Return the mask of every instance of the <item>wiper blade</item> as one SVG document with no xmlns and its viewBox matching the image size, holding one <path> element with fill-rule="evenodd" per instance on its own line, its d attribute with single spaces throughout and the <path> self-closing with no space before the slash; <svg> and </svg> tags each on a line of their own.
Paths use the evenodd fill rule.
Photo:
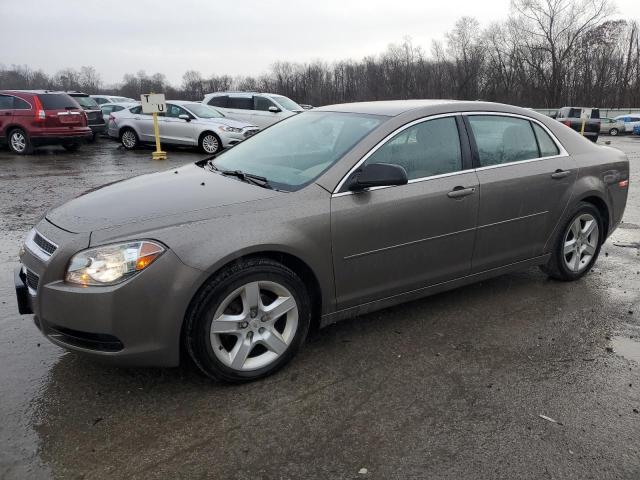
<svg viewBox="0 0 640 480">
<path fill-rule="evenodd" d="M 240 170 L 221 170 L 212 163 L 210 163 L 211 167 L 218 171 L 223 175 L 229 176 L 233 176 L 241 180 L 264 188 L 273 189 L 273 187 L 269 183 L 267 178 L 262 176 L 252 174 L 244 172 Z"/>
</svg>

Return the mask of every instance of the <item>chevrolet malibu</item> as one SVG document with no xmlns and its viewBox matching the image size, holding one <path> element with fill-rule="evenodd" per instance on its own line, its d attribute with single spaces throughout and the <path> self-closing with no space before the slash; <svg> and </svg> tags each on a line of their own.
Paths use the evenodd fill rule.
<svg viewBox="0 0 640 480">
<path fill-rule="evenodd" d="M 235 383 L 263 377 L 285 365 L 303 345 L 309 329 L 520 269 L 539 265 L 548 276 L 561 281 L 576 281 L 592 269 L 604 240 L 620 223 L 627 199 L 630 165 L 621 151 L 595 145 L 556 121 L 529 110 L 491 103 L 417 100 L 345 104 L 319 108 L 288 118 L 221 154 L 178 169 L 133 178 L 89 192 L 47 213 L 28 235 L 15 278 L 20 313 L 34 313 L 35 324 L 49 340 L 62 347 L 121 365 L 176 366 L 184 350 L 207 376 Z"/>
</svg>

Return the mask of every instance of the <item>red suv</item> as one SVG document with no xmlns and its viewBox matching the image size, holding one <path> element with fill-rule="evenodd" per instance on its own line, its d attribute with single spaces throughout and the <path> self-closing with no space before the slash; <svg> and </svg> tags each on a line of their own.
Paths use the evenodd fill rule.
<svg viewBox="0 0 640 480">
<path fill-rule="evenodd" d="M 62 145 L 65 149 L 72 151 L 76 150 L 80 144 L 92 138 L 92 132 L 88 125 L 88 120 L 86 114 L 77 102 L 66 93 L 43 90 L 26 91 L 18 90 L 0 90 L 0 141 L 6 141 L 13 152 L 17 154 L 30 154 L 36 146 L 47 145 Z"/>
</svg>

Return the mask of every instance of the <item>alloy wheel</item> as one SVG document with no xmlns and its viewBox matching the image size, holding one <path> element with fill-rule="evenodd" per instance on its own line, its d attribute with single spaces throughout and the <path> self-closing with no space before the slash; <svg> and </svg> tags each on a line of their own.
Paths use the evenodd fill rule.
<svg viewBox="0 0 640 480">
<path fill-rule="evenodd" d="M 212 319 L 210 330 L 210 343 L 215 356 L 225 365 L 237 371 L 248 371 L 262 368 L 271 364 L 287 351 L 293 340 L 298 327 L 298 305 L 292 293 L 281 284 L 270 281 L 254 281 L 237 288 L 221 302 Z"/>
<path fill-rule="evenodd" d="M 136 143 L 136 139 L 135 134 L 134 132 L 130 130 L 126 130 L 122 135 L 122 144 L 127 148 L 131 148 L 135 147 Z"/>
<path fill-rule="evenodd" d="M 11 134 L 10 142 L 12 147 L 16 152 L 21 153 L 26 150 L 27 143 L 25 135 L 21 131 L 16 131 Z"/>
<path fill-rule="evenodd" d="M 597 251 L 599 239 L 599 230 L 597 221 L 590 213 L 584 213 L 575 218 L 565 235 L 563 246 L 563 257 L 567 268 L 574 273 L 579 273 L 589 266 Z"/>
<path fill-rule="evenodd" d="M 219 142 L 217 138 L 213 135 L 210 134 L 203 137 L 202 142 L 202 146 L 206 153 L 216 153 L 219 148 Z"/>
</svg>

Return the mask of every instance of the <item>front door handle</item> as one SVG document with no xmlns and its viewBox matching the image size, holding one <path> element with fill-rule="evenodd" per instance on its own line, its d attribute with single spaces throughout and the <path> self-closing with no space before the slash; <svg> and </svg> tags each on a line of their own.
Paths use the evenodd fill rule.
<svg viewBox="0 0 640 480">
<path fill-rule="evenodd" d="M 557 169 L 551 176 L 552 179 L 561 179 L 566 177 L 570 175 L 572 171 L 567 170 Z"/>
<path fill-rule="evenodd" d="M 474 193 L 475 193 L 475 187 L 471 187 L 467 188 L 461 186 L 457 186 L 451 191 L 446 195 L 450 198 L 456 199 L 465 197 Z"/>
</svg>

